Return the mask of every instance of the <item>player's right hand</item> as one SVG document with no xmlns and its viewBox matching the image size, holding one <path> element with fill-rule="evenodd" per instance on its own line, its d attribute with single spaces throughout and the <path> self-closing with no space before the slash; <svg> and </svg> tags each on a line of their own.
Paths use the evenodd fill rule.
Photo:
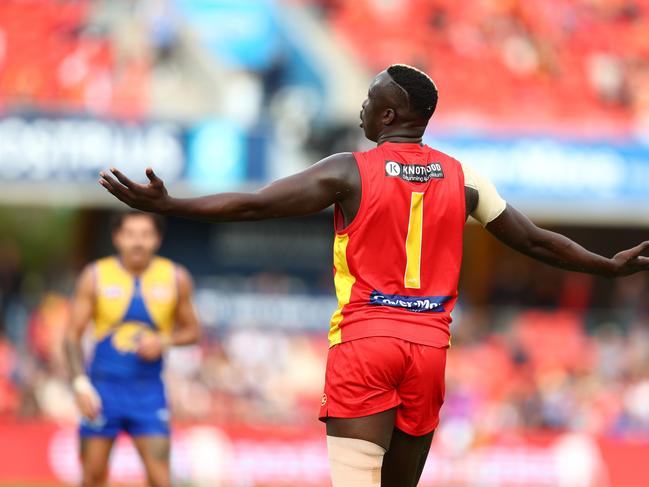
<svg viewBox="0 0 649 487">
<path fill-rule="evenodd" d="M 165 213 L 168 209 L 171 200 L 162 180 L 155 174 L 152 168 L 146 168 L 146 175 L 150 182 L 146 185 L 135 183 L 115 168 L 111 168 L 111 172 L 116 179 L 106 172 L 101 172 L 99 183 L 112 194 L 121 201 L 131 207 L 144 211 L 160 213 Z"/>
<path fill-rule="evenodd" d="M 152 361 L 158 360 L 170 345 L 169 339 L 163 335 L 158 333 L 145 333 L 140 338 L 137 349 L 137 353 L 143 360 Z"/>
<path fill-rule="evenodd" d="M 646 241 L 630 249 L 617 253 L 612 259 L 615 268 L 614 272 L 616 277 L 630 275 L 640 271 L 645 271 L 649 270 L 649 257 L 640 255 L 649 249 L 649 241 Z"/>
<path fill-rule="evenodd" d="M 101 410 L 101 398 L 87 376 L 83 375 L 78 375 L 73 382 L 73 388 L 77 405 L 83 417 L 89 420 L 95 420 L 98 416 Z"/>
</svg>

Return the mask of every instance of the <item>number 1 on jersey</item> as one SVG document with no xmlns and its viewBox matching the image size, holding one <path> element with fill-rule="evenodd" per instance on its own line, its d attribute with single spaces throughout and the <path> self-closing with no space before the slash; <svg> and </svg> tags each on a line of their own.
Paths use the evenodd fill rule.
<svg viewBox="0 0 649 487">
<path fill-rule="evenodd" d="M 420 289 L 421 256 L 422 238 L 424 193 L 418 192 L 413 192 L 411 196 L 411 203 L 407 237 L 406 238 L 406 256 L 407 260 L 404 281 L 405 288 L 409 288 Z"/>
</svg>

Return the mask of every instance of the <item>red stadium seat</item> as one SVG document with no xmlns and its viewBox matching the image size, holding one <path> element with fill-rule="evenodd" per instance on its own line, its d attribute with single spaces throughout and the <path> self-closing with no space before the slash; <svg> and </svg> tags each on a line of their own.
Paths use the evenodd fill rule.
<svg viewBox="0 0 649 487">
<path fill-rule="evenodd" d="M 82 34 L 92 3 L 84 0 L 62 2 L 55 0 L 5 0 L 0 3 L 0 29 L 4 34 L 7 45 L 4 63 L 0 72 L 0 106 L 28 106 L 67 111 L 91 111 L 106 115 L 140 116 L 147 105 L 145 101 L 149 67 L 146 63 L 126 68 L 127 75 L 118 78 L 111 45 L 108 39 L 86 37 Z M 114 85 L 107 93 L 107 100 L 97 101 L 94 97 L 94 86 L 99 76 L 109 80 Z"/>
<path fill-rule="evenodd" d="M 365 0 L 340 0 L 330 9 L 332 25 L 347 38 L 363 62 L 373 71 L 395 62 L 412 63 L 432 73 L 442 91 L 440 101 L 445 113 L 464 112 L 478 112 L 506 122 L 553 125 L 577 124 L 583 120 L 606 120 L 607 124 L 628 124 L 637 108 L 632 102 L 602 100 L 588 76 L 590 56 L 607 53 L 620 61 L 623 70 L 629 70 L 628 61 L 649 55 L 649 8 L 646 2 L 634 2 L 638 15 L 634 16 L 624 11 L 618 2 L 592 4 L 584 2 L 565 3 L 557 0 L 471 3 L 448 0 L 431 1 L 417 0 L 394 2 L 394 6 Z M 528 44 L 530 55 L 537 56 L 538 66 L 523 75 L 513 71 L 504 60 L 505 45 L 513 39 Z M 331 2 L 312 2 L 331 7 Z M 526 49 L 520 43 L 515 49 Z"/>
</svg>

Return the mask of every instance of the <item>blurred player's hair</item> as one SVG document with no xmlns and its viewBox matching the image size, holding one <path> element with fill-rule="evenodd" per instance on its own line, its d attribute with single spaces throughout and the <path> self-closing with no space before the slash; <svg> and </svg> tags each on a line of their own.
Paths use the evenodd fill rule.
<svg viewBox="0 0 649 487">
<path fill-rule="evenodd" d="M 127 218 L 135 216 L 146 216 L 152 220 L 157 231 L 160 236 L 164 235 L 166 227 L 166 222 L 165 218 L 157 214 L 144 212 L 136 210 L 126 210 L 113 214 L 110 221 L 111 232 L 114 233 L 120 229 Z"/>
<path fill-rule="evenodd" d="M 402 64 L 393 64 L 387 70 L 388 73 L 396 84 L 397 84 L 408 94 L 410 109 L 427 120 L 434 114 L 438 100 L 438 91 L 436 86 L 432 79 L 426 74 L 418 69 L 408 65 Z"/>
</svg>

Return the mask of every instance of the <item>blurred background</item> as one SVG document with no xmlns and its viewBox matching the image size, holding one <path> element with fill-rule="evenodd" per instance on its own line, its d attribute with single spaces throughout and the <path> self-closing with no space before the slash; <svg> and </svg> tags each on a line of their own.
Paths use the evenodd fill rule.
<svg viewBox="0 0 649 487">
<path fill-rule="evenodd" d="M 146 165 L 152 165 L 176 195 L 197 195 L 220 190 L 247 190 L 302 169 L 330 153 L 370 148 L 358 126 L 358 113 L 372 76 L 394 62 L 410 63 L 428 72 L 437 82 L 441 99 L 426 136 L 428 143 L 464 161 L 492 179 L 507 200 L 545 226 L 564 233 L 593 251 L 608 255 L 647 239 L 649 189 L 649 0 L 109 0 L 0 0 L 0 486 L 69 485 L 78 481 L 76 411 L 64 367 L 61 345 L 74 278 L 86 263 L 112 252 L 107 219 L 119 206 L 96 184 L 98 171 L 114 164 L 140 180 Z M 497 243 L 479 225 L 467 224 L 460 301 L 455 313 L 448 362 L 446 403 L 421 485 L 444 487 L 647 487 L 649 481 L 649 282 L 643 274 L 615 281 L 561 272 L 528 260 Z M 329 486 L 323 425 L 316 420 L 323 384 L 328 319 L 335 307 L 331 274 L 332 213 L 326 212 L 307 218 L 258 223 L 210 225 L 171 219 L 161 254 L 185 264 L 197 281 L 195 300 L 205 332 L 200 346 L 171 351 L 166 374 L 174 421 L 173 471 L 181 485 L 260 486 Z M 142 486 L 143 474 L 130 443 L 122 438 L 112 456 L 112 484 Z"/>
</svg>

